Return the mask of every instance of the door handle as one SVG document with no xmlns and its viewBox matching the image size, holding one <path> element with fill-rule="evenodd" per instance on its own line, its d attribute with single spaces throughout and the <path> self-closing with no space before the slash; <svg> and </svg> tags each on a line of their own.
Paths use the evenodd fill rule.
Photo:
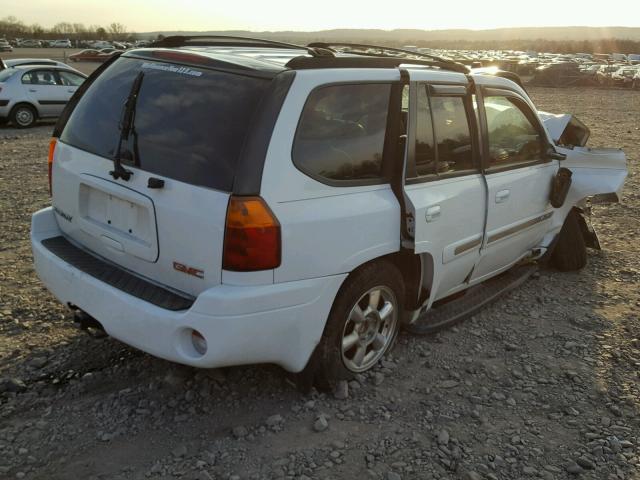
<svg viewBox="0 0 640 480">
<path fill-rule="evenodd" d="M 427 208 L 425 214 L 425 218 L 426 222 L 432 222 L 439 218 L 441 212 L 441 208 L 439 205 L 438 205 Z"/>
<path fill-rule="evenodd" d="M 75 93 L 75 90 L 69 90 L 66 92 L 71 93 Z"/>
<path fill-rule="evenodd" d="M 502 203 L 506 201 L 509 198 L 510 194 L 510 190 L 501 190 L 496 193 L 495 200 L 496 203 Z"/>
<path fill-rule="evenodd" d="M 29 89 L 29 92 L 34 93 L 38 92 L 37 91 L 36 89 Z"/>
</svg>

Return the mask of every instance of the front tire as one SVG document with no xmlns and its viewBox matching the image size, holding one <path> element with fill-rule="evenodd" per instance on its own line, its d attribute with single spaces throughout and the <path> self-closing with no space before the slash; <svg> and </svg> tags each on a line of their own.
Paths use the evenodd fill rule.
<svg viewBox="0 0 640 480">
<path fill-rule="evenodd" d="M 27 128 L 34 126 L 37 120 L 37 114 L 34 108 L 29 105 L 22 104 L 14 107 L 10 114 L 11 122 L 15 127 L 20 129 Z"/>
<path fill-rule="evenodd" d="M 551 264 L 561 271 L 574 271 L 582 269 L 587 264 L 587 254 L 585 242 L 580 225 L 579 215 L 575 210 L 571 210 L 566 218 L 551 256 Z"/>
<path fill-rule="evenodd" d="M 352 379 L 355 374 L 365 372 L 373 368 L 379 361 L 394 345 L 398 332 L 403 309 L 404 287 L 402 276 L 396 267 L 389 261 L 382 261 L 366 265 L 352 273 L 340 290 L 333 305 L 321 340 L 314 355 L 316 359 L 314 376 L 316 385 L 323 389 L 334 389 L 339 381 Z"/>
</svg>

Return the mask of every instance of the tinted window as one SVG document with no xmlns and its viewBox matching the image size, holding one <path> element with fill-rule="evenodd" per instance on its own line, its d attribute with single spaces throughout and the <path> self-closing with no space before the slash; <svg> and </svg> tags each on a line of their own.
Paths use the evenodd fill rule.
<svg viewBox="0 0 640 480">
<path fill-rule="evenodd" d="M 426 86 L 423 85 L 419 87 L 417 99 L 417 114 L 416 133 L 415 156 L 415 164 L 416 170 L 415 175 L 421 176 L 435 173 L 436 169 L 435 159 L 434 136 L 430 105 L 426 90 Z"/>
<path fill-rule="evenodd" d="M 144 74 L 138 98 L 133 131 L 128 145 L 123 145 L 121 155 L 124 163 L 132 164 L 147 171 L 193 184 L 231 191 L 235 168 L 253 114 L 268 84 L 267 80 L 200 68 L 183 67 L 164 63 L 125 58 L 120 58 L 102 74 L 95 81 L 79 101 L 61 136 L 61 141 L 110 159 L 114 159 L 120 135 L 119 126 L 125 102 L 136 76 L 141 70 Z"/>
<path fill-rule="evenodd" d="M 485 109 L 487 118 L 489 150 L 490 154 L 490 166 L 501 166 L 510 164 L 525 163 L 543 159 L 543 143 L 541 135 L 526 116 L 523 110 L 526 107 L 516 100 L 505 97 L 493 96 L 485 98 Z"/>
<path fill-rule="evenodd" d="M 297 130 L 292 154 L 295 165 L 309 175 L 335 181 L 374 180 L 382 178 L 382 156 L 385 137 L 390 90 L 390 84 L 331 85 L 314 91 L 307 100 Z"/>
<path fill-rule="evenodd" d="M 84 77 L 70 72 L 60 71 L 58 73 L 63 86 L 80 86 L 84 81 Z"/>
<path fill-rule="evenodd" d="M 431 101 L 432 115 L 437 144 L 438 159 L 437 168 L 440 173 L 473 169 L 473 151 L 468 121 L 463 97 L 432 97 Z"/>
<path fill-rule="evenodd" d="M 55 72 L 47 70 L 38 70 L 29 72 L 23 75 L 22 80 L 22 84 L 43 85 L 54 85 L 58 84 Z"/>
<path fill-rule="evenodd" d="M 407 175 L 409 178 L 474 169 L 472 142 L 463 97 L 428 97 L 426 85 L 421 85 L 418 90 L 417 101 L 417 113 L 415 153 L 415 172 L 409 171 Z"/>
</svg>

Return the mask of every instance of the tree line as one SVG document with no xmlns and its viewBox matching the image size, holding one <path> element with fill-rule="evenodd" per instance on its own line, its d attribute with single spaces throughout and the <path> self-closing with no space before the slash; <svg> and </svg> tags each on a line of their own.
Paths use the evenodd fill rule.
<svg viewBox="0 0 640 480">
<path fill-rule="evenodd" d="M 106 26 L 94 25 L 86 26 L 82 23 L 59 22 L 50 28 L 46 28 L 36 23 L 28 25 L 13 16 L 8 16 L 0 20 L 0 37 L 10 38 L 51 39 L 63 37 L 72 40 L 113 40 L 132 41 L 136 38 L 134 33 L 127 31 L 127 27 L 121 23 L 113 22 Z"/>
</svg>

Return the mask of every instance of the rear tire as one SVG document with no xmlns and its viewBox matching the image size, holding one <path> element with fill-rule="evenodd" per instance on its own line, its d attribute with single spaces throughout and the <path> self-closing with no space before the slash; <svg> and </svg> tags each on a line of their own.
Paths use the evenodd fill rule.
<svg viewBox="0 0 640 480">
<path fill-rule="evenodd" d="M 579 215 L 575 210 L 571 210 L 566 218 L 553 251 L 550 261 L 551 264 L 561 271 L 574 271 L 582 269 L 587 264 L 587 254 L 585 241 L 581 231 Z"/>
<path fill-rule="evenodd" d="M 10 116 L 11 122 L 15 127 L 20 129 L 27 128 L 34 126 L 37 120 L 37 113 L 35 109 L 31 106 L 26 104 L 19 104 L 14 107 L 11 112 Z"/>
<path fill-rule="evenodd" d="M 363 373 L 373 368 L 394 345 L 399 329 L 403 310 L 404 286 L 402 275 L 392 263 L 385 260 L 367 265 L 352 273 L 340 290 L 333 304 L 323 335 L 310 363 L 316 386 L 321 389 L 333 390 L 341 380 L 349 380 L 357 373 Z"/>
</svg>

